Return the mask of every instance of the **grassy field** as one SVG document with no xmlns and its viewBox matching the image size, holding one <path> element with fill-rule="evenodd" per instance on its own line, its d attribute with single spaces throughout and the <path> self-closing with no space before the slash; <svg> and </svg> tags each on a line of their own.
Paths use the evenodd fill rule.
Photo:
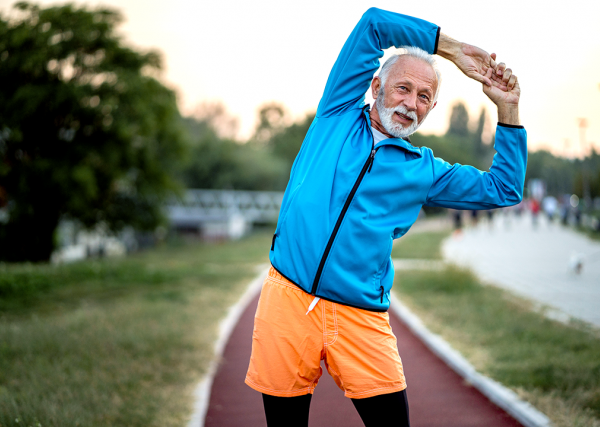
<svg viewBox="0 0 600 427">
<path fill-rule="evenodd" d="M 401 300 L 411 308 L 433 332 L 440 334 L 457 349 L 481 372 L 510 387 L 551 418 L 556 427 L 600 427 L 600 331 L 574 321 L 567 325 L 549 319 L 534 309 L 531 303 L 493 286 L 482 286 L 470 271 L 451 266 L 444 271 L 403 271 L 397 274 L 394 288 Z M 409 235 L 399 241 L 394 249 L 394 256 L 417 253 L 419 258 L 439 259 L 439 243 L 446 233 L 425 233 Z"/>
<path fill-rule="evenodd" d="M 396 242 L 392 251 L 392 258 L 413 259 L 442 259 L 440 247 L 442 242 L 448 235 L 449 231 L 431 231 L 411 234 L 408 234 Z"/>
<path fill-rule="evenodd" d="M 37 265 L 0 265 L 0 427 L 17 426 L 184 426 L 192 410 L 192 392 L 211 359 L 218 323 L 230 305 L 235 302 L 255 272 L 255 264 L 268 262 L 271 232 L 254 234 L 240 241 L 220 244 L 171 244 L 121 259 L 87 261 L 63 266 Z"/>
</svg>

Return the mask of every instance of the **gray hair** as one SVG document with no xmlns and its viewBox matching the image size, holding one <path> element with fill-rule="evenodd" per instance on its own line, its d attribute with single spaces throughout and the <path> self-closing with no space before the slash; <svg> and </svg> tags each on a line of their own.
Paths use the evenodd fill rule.
<svg viewBox="0 0 600 427">
<path fill-rule="evenodd" d="M 392 67 L 400 57 L 406 55 L 420 60 L 430 65 L 436 74 L 437 78 L 437 88 L 434 96 L 433 105 L 437 100 L 441 84 L 441 73 L 437 66 L 436 60 L 433 55 L 431 55 L 422 49 L 414 46 L 401 46 L 398 53 L 393 55 L 384 63 L 378 76 L 381 80 L 382 89 L 384 88 L 386 80 Z"/>
</svg>

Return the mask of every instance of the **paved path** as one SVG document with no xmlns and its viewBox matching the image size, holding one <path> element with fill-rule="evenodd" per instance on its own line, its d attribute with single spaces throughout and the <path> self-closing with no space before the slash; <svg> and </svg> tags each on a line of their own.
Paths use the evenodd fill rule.
<svg viewBox="0 0 600 427">
<path fill-rule="evenodd" d="M 520 427 L 519 423 L 495 406 L 475 389 L 467 384 L 453 371 L 432 353 L 390 312 L 391 325 L 398 339 L 398 346 L 403 362 L 407 379 L 411 421 L 412 427 Z M 242 315 L 225 348 L 222 361 L 215 377 L 205 423 L 207 427 L 261 427 L 266 425 L 261 395 L 243 383 L 250 355 L 253 318 L 258 298 L 255 298 Z M 310 427 L 359 427 L 363 425 L 350 400 L 345 397 L 325 371 L 311 402 Z"/>
<path fill-rule="evenodd" d="M 542 304 L 559 309 L 549 314 L 565 321 L 571 316 L 600 326 L 600 247 L 600 242 L 593 241 L 580 233 L 558 224 L 552 224 L 541 216 L 538 226 L 534 228 L 530 216 L 516 217 L 497 214 L 492 224 L 481 223 L 476 227 L 466 230 L 460 235 L 447 239 L 442 246 L 442 252 L 446 260 L 471 268 L 484 280 L 507 289 Z M 576 254 L 584 255 L 584 266 L 581 274 L 577 275 L 569 269 L 570 258 Z"/>
</svg>

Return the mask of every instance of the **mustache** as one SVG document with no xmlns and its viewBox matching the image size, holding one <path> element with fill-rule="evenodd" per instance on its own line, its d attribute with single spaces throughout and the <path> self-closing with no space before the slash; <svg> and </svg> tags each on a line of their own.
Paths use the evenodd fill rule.
<svg viewBox="0 0 600 427">
<path fill-rule="evenodd" d="M 415 111 L 408 111 L 405 107 L 401 106 L 397 106 L 399 107 L 393 108 L 393 112 L 398 113 L 399 113 L 410 118 L 414 121 L 416 122 L 417 120 L 417 116 Z"/>
</svg>

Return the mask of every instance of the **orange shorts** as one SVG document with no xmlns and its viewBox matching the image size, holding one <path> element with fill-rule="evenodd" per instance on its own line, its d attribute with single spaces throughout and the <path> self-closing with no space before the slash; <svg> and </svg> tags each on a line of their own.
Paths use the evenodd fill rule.
<svg viewBox="0 0 600 427">
<path fill-rule="evenodd" d="M 335 303 L 321 299 L 307 315 L 307 310 L 314 298 L 281 276 L 275 269 L 271 268 L 263 286 L 255 318 L 250 364 L 245 381 L 247 385 L 262 393 L 275 396 L 288 397 L 312 394 L 322 374 L 320 363 L 322 359 L 328 372 L 348 398 L 365 398 L 400 391 L 407 387 L 395 337 L 390 327 L 388 313 L 368 311 Z"/>
</svg>

